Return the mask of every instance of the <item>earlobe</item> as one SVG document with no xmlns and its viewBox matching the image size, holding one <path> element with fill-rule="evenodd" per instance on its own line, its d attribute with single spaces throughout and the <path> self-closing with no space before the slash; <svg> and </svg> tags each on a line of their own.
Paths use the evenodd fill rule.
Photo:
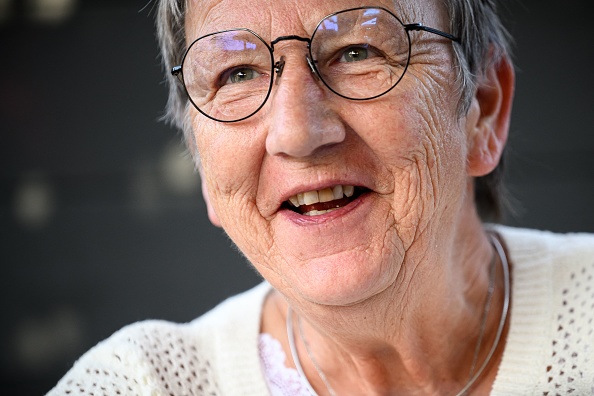
<svg viewBox="0 0 594 396">
<path fill-rule="evenodd" d="M 222 227 L 219 219 L 210 201 L 210 199 L 207 185 L 206 184 L 204 176 L 203 178 L 202 170 L 200 170 L 201 183 L 202 193 L 207 207 L 207 211 L 209 219 L 214 226 L 218 227 Z"/>
<path fill-rule="evenodd" d="M 491 65 L 477 84 L 476 92 L 466 119 L 467 123 L 467 131 L 469 142 L 469 148 L 467 162 L 467 170 L 469 175 L 475 177 L 483 176 L 491 172 L 498 164 L 507 140 L 508 134 L 515 79 L 513 68 L 507 57 L 503 57 L 500 61 Z"/>
</svg>

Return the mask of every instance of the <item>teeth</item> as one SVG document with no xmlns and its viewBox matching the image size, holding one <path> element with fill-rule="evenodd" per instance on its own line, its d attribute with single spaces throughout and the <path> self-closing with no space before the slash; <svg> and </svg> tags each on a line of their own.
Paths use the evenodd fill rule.
<svg viewBox="0 0 594 396">
<path fill-rule="evenodd" d="M 350 185 L 337 185 L 331 188 L 327 188 L 320 190 L 315 190 L 297 194 L 289 198 L 289 200 L 293 206 L 298 207 L 302 205 L 309 205 L 321 202 L 326 202 L 353 196 L 354 192 L 354 186 Z M 325 213 L 328 211 L 314 211 L 307 212 L 308 215 L 312 215 Z M 329 210 L 335 210 L 334 208 Z"/>
<path fill-rule="evenodd" d="M 315 216 L 327 213 L 338 209 L 336 208 L 331 208 L 333 209 L 323 210 L 314 210 L 304 213 L 304 215 L 311 216 Z"/>
<path fill-rule="evenodd" d="M 333 190 L 329 188 L 325 188 L 327 189 L 320 190 L 318 193 L 319 198 L 319 202 L 327 202 L 331 201 L 335 199 L 334 197 Z"/>
<path fill-rule="evenodd" d="M 334 186 L 332 190 L 333 192 L 334 199 L 339 199 L 343 198 L 343 189 L 342 185 L 336 185 L 338 186 Z"/>
<path fill-rule="evenodd" d="M 354 193 L 354 186 L 344 186 L 343 191 L 346 197 L 351 197 Z"/>
<path fill-rule="evenodd" d="M 306 205 L 310 205 L 319 202 L 319 196 L 318 191 L 308 191 L 303 194 L 303 198 L 304 202 Z"/>
</svg>

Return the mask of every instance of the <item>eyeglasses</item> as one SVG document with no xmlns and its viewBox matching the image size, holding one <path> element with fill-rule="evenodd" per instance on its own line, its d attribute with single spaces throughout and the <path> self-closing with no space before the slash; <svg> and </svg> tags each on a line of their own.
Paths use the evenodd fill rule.
<svg viewBox="0 0 594 396">
<path fill-rule="evenodd" d="M 192 42 L 185 54 L 181 64 L 172 68 L 171 73 L 179 78 L 184 86 L 190 101 L 202 114 L 211 119 L 222 122 L 234 122 L 243 120 L 253 115 L 263 107 L 271 92 L 275 73 L 278 82 L 285 64 L 284 56 L 274 62 L 274 46 L 282 41 L 295 40 L 306 42 L 309 52 L 306 60 L 312 73 L 330 90 L 341 97 L 352 100 L 369 100 L 384 95 L 396 86 L 406 72 L 410 60 L 411 46 L 410 31 L 425 31 L 459 43 L 458 37 L 417 23 L 405 24 L 389 10 L 379 7 L 359 7 L 333 13 L 325 17 L 319 22 L 310 38 L 295 36 L 281 36 L 272 41 L 269 46 L 255 31 L 244 28 L 221 31 L 205 35 Z"/>
</svg>

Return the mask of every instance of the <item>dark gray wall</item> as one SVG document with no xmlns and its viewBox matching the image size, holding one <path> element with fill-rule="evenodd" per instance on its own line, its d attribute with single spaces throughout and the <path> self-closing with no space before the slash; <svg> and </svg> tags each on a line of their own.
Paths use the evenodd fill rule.
<svg viewBox="0 0 594 396">
<path fill-rule="evenodd" d="M 196 180 L 179 147 L 180 136 L 157 120 L 166 101 L 149 10 L 140 11 L 144 1 L 84 1 L 62 24 L 35 23 L 20 2 L 14 2 L 13 15 L 0 22 L 0 260 L 3 271 L 0 282 L 3 325 L 0 331 L 0 394 L 41 394 L 50 388 L 81 353 L 127 323 L 147 318 L 188 321 L 215 305 L 219 301 L 258 282 L 258 277 L 235 251 L 221 231 L 209 225 Z M 506 4 L 510 30 L 516 38 L 517 90 L 509 153 L 508 184 L 516 201 L 517 214 L 507 219 L 508 224 L 562 231 L 594 231 L 594 128 L 589 117 L 593 101 L 593 35 L 586 1 L 525 0 Z"/>
</svg>

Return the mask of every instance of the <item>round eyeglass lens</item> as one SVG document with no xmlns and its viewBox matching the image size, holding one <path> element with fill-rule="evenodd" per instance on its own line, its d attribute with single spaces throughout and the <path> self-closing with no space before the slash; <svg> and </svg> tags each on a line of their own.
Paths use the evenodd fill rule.
<svg viewBox="0 0 594 396">
<path fill-rule="evenodd" d="M 260 109 L 269 95 L 272 79 L 273 58 L 270 49 L 259 36 L 247 29 L 240 29 L 214 33 L 200 38 L 193 42 L 187 52 L 182 65 L 182 72 L 184 84 L 191 101 L 201 113 L 212 119 L 228 122 L 241 120 L 250 116 Z"/>
<path fill-rule="evenodd" d="M 311 54 L 316 69 L 323 82 L 335 93 L 346 98 L 360 100 L 375 98 L 391 90 L 400 80 L 408 67 L 410 48 L 410 38 L 401 21 L 388 11 L 377 8 L 362 8 L 344 11 L 330 15 L 321 21 L 312 35 Z"/>
</svg>

